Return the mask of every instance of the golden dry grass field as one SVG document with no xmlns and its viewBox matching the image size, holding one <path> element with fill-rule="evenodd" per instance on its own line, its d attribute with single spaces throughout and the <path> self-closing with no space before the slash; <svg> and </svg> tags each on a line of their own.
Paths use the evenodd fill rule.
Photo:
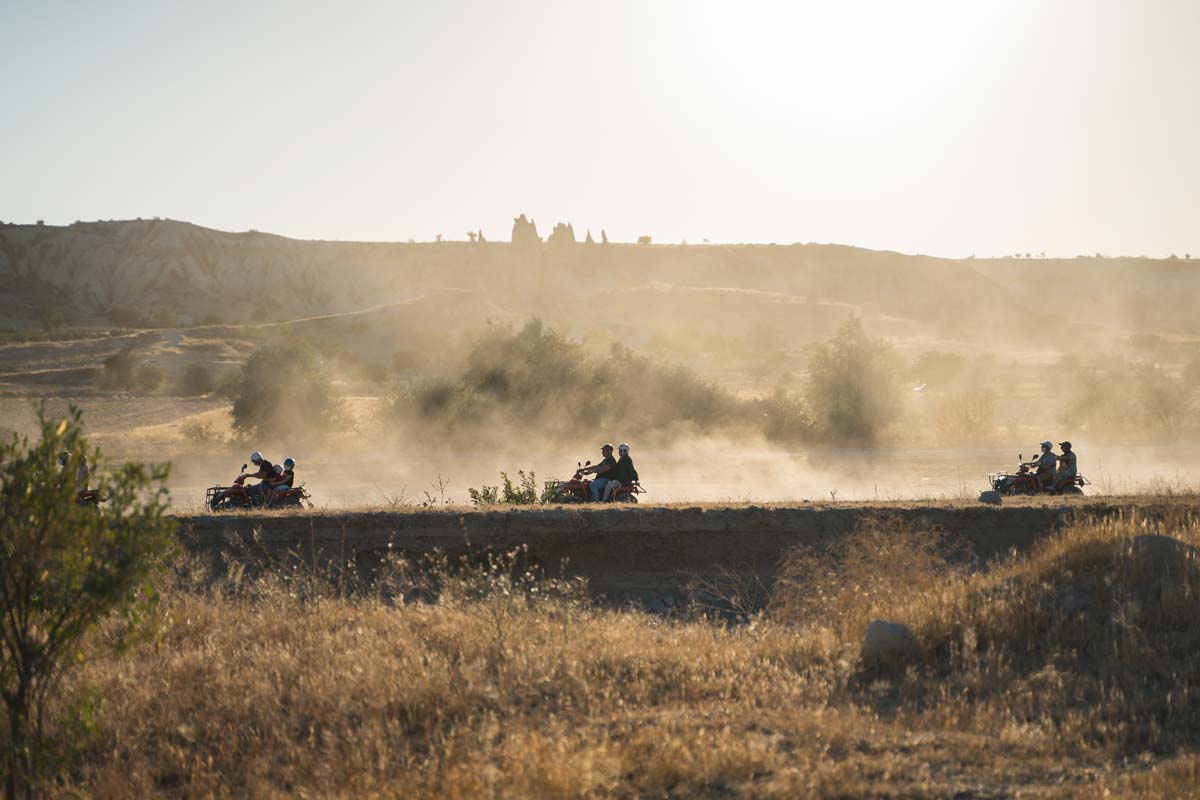
<svg viewBox="0 0 1200 800">
<path fill-rule="evenodd" d="M 834 551 L 798 548 L 788 552 L 766 609 L 736 623 L 687 607 L 667 615 L 594 604 L 576 582 L 530 575 L 509 558 L 422 575 L 396 560 L 372 584 L 348 586 L 337 573 L 232 564 L 218 576 L 181 561 L 157 611 L 157 633 L 120 656 L 106 651 L 101 630 L 59 699 L 64 708 L 89 709 L 69 730 L 75 760 L 56 791 L 90 796 L 721 797 L 1194 797 L 1200 768 L 1200 685 L 1194 657 L 1200 642 L 1200 522 L 1193 502 L 1180 499 L 1166 515 L 1083 518 L 1029 550 L 980 569 L 946 555 L 942 534 L 881 519 L 864 523 Z M 909 626 L 916 647 L 895 661 L 865 662 L 859 654 L 866 624 L 876 618 Z"/>
</svg>

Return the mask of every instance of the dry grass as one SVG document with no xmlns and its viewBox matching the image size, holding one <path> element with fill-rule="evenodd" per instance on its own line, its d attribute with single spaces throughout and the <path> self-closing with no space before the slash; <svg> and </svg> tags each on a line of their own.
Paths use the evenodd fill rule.
<svg viewBox="0 0 1200 800">
<path fill-rule="evenodd" d="M 403 570 L 368 591 L 348 594 L 303 572 L 276 572 L 251 580 L 238 568 L 216 581 L 180 581 L 164 594 L 159 637 L 120 657 L 103 653 L 98 636 L 93 657 L 73 675 L 63 704 L 97 690 L 104 699 L 80 740 L 67 785 L 87 795 L 512 797 L 621 796 L 1079 796 L 1185 796 L 1196 793 L 1200 684 L 1193 661 L 1200 642 L 1200 521 L 1183 505 L 1158 531 L 1173 538 L 1137 543 L 1148 528 L 1139 517 L 1081 521 L 1032 552 L 981 573 L 961 559 L 944 557 L 944 536 L 877 525 L 863 530 L 833 555 L 794 553 L 772 605 L 748 625 L 729 626 L 700 618 L 673 619 L 593 606 L 573 585 L 531 578 L 507 561 L 463 573 L 437 575 L 438 602 L 405 602 Z M 912 663 L 892 674 L 866 674 L 856 661 L 864 621 L 877 616 L 910 624 L 920 648 Z"/>
</svg>

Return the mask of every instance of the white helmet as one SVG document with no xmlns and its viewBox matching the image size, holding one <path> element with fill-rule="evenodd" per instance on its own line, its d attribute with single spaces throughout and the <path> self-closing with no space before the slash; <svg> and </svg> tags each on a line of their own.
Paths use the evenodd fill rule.
<svg viewBox="0 0 1200 800">
<path fill-rule="evenodd" d="M 70 459 L 71 455 L 68 451 L 62 451 L 58 456 L 57 462 L 61 466 L 66 466 Z"/>
<path fill-rule="evenodd" d="M 291 457 L 286 457 L 283 462 L 283 466 L 288 469 L 294 469 L 296 461 Z"/>
<path fill-rule="evenodd" d="M 618 448 L 619 452 L 629 452 L 629 445 L 626 443 L 621 443 Z"/>
<path fill-rule="evenodd" d="M 256 451 L 251 454 L 249 459 L 251 462 L 256 464 L 260 463 L 263 459 L 262 452 Z"/>
<path fill-rule="evenodd" d="M 283 471 L 283 464 L 278 464 L 274 466 L 274 471 L 276 475 L 282 475 Z"/>
</svg>

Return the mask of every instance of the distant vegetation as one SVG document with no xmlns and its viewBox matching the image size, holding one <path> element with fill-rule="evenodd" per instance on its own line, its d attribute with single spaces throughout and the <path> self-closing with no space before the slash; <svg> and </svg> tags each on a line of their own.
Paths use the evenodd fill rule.
<svg viewBox="0 0 1200 800">
<path fill-rule="evenodd" d="M 331 377 L 322 365 L 319 355 L 306 345 L 281 344 L 261 347 L 253 353 L 229 386 L 234 427 L 244 435 L 271 438 L 302 434 L 318 437 L 346 429 L 349 422 L 340 399 L 334 391 Z"/>
<path fill-rule="evenodd" d="M 167 467 L 150 469 L 130 463 L 114 474 L 102 475 L 93 470 L 100 460 L 83 437 L 79 413 L 73 409 L 65 420 L 52 419 L 39 412 L 40 439 L 32 442 L 14 437 L 0 444 L 0 622 L 0 696 L 7 712 L 0 730 L 5 796 L 11 798 L 55 795 L 47 781 L 79 752 L 81 737 L 102 699 L 97 695 L 81 696 L 66 705 L 58 700 L 65 674 L 86 662 L 84 640 L 88 655 L 104 658 L 131 639 L 156 597 L 154 580 L 174 546 L 174 524 L 165 519 Z M 106 500 L 96 508 L 75 503 L 75 474 L 85 455 L 93 466 L 91 484 Z M 63 471 L 56 461 L 63 450 L 73 455 Z M 102 637 L 90 633 L 103 626 Z"/>
<path fill-rule="evenodd" d="M 855 441 L 871 441 L 897 417 L 898 392 L 886 344 L 866 337 L 858 320 L 849 321 L 829 344 L 816 347 L 817 369 L 804 394 L 781 388 L 761 399 L 743 399 L 685 366 L 655 361 L 618 344 L 599 354 L 588 350 L 583 344 L 567 339 L 535 319 L 516 331 L 494 328 L 472 349 L 465 372 L 458 379 L 440 379 L 414 383 L 396 392 L 384 410 L 385 424 L 404 423 L 412 434 L 457 435 L 491 438 L 518 432 L 557 439 L 575 436 L 583 429 L 603 435 L 634 431 L 641 438 L 654 439 L 685 431 L 701 433 L 751 429 L 781 443 L 843 436 Z"/>
</svg>

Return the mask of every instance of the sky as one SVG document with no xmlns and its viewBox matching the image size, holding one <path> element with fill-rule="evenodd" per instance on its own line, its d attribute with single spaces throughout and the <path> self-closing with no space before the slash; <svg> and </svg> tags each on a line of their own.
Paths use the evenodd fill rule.
<svg viewBox="0 0 1200 800">
<path fill-rule="evenodd" d="M 161 216 L 225 230 L 257 229 L 297 238 L 378 241 L 465 239 L 469 229 L 506 241 L 516 214 L 532 215 L 544 236 L 559 220 L 621 242 L 649 234 L 655 242 L 827 242 L 952 257 L 1015 253 L 1200 254 L 1200 7 L 1198 0 L 973 0 L 969 2 L 719 2 L 712 0 L 446 2 L 44 2 L 0 0 L 0 220 L 48 223 Z"/>
</svg>

